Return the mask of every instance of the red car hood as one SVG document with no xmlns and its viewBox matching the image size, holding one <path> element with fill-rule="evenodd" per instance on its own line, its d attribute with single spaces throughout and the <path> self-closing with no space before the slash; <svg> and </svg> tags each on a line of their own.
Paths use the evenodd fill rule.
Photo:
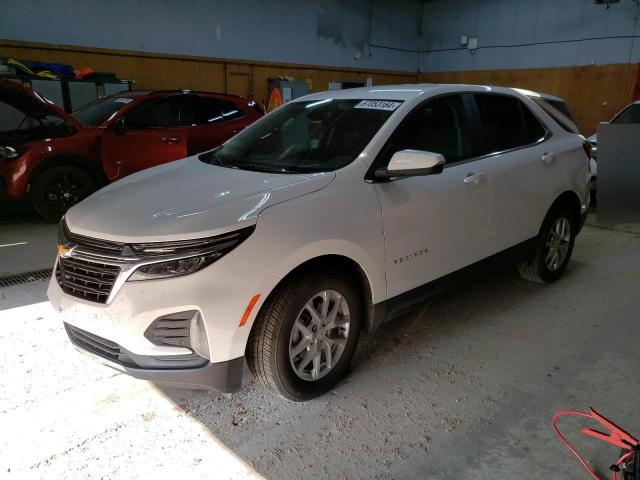
<svg viewBox="0 0 640 480">
<path fill-rule="evenodd" d="M 25 114 L 35 118 L 42 118 L 51 115 L 55 115 L 78 128 L 82 125 L 74 118 L 49 100 L 30 89 L 12 81 L 4 79 L 0 81 L 0 101 L 9 105 Z"/>
</svg>

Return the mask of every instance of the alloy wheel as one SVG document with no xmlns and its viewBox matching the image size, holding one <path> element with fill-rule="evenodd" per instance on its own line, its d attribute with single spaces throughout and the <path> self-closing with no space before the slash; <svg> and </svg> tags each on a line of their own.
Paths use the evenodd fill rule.
<svg viewBox="0 0 640 480">
<path fill-rule="evenodd" d="M 567 256 L 570 247 L 571 235 L 571 225 L 569 220 L 565 217 L 560 217 L 555 221 L 550 230 L 546 241 L 545 260 L 545 264 L 549 271 L 556 271 L 564 262 Z"/>
<path fill-rule="evenodd" d="M 337 363 L 345 349 L 349 337 L 350 327 L 350 315 L 348 302 L 342 294 L 335 290 L 324 290 L 310 297 L 299 313 L 293 326 L 289 342 L 289 357 L 292 368 L 297 376 L 306 381 L 315 381 L 327 375 Z"/>
</svg>

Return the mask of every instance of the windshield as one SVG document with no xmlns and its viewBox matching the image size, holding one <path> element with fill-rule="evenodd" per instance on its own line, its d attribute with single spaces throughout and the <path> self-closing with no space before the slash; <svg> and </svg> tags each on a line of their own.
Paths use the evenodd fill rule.
<svg viewBox="0 0 640 480">
<path fill-rule="evenodd" d="M 85 125 L 98 126 L 108 120 L 120 109 L 133 100 L 134 98 L 116 95 L 97 99 L 87 104 L 71 114 L 81 123 Z"/>
<path fill-rule="evenodd" d="M 335 170 L 347 165 L 356 158 L 401 102 L 397 101 L 362 100 L 342 100 L 327 99 L 319 101 L 290 103 L 274 111 L 215 150 L 199 156 L 202 161 L 230 168 L 279 173 L 322 172 Z"/>
<path fill-rule="evenodd" d="M 631 104 L 621 112 L 613 119 L 611 123 L 620 124 L 636 123 L 640 123 L 640 104 Z"/>
</svg>

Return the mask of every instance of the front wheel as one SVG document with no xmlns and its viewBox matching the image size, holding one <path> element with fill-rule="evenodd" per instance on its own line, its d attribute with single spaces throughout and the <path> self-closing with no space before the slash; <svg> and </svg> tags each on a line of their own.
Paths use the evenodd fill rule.
<svg viewBox="0 0 640 480">
<path fill-rule="evenodd" d="M 577 221 L 569 208 L 563 205 L 551 209 L 545 220 L 537 238 L 534 254 L 528 261 L 518 265 L 519 274 L 525 279 L 541 283 L 550 283 L 557 280 L 565 270 L 571 256 L 577 231 Z"/>
<path fill-rule="evenodd" d="M 42 217 L 49 221 L 58 221 L 63 214 L 71 207 L 95 191 L 98 187 L 95 180 L 87 171 L 72 165 L 56 165 L 45 169 L 33 180 L 31 194 L 33 207 Z"/>
<path fill-rule="evenodd" d="M 298 401 L 306 400 L 327 392 L 345 375 L 355 352 L 362 322 L 362 307 L 360 297 L 350 278 L 345 277 L 337 272 L 313 273 L 289 282 L 278 290 L 263 308 L 258 317 L 248 345 L 247 359 L 254 378 L 270 390 L 289 400 Z"/>
</svg>

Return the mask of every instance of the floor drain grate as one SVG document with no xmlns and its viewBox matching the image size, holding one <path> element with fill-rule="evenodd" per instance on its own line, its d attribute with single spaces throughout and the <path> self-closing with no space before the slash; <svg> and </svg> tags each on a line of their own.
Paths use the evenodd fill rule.
<svg viewBox="0 0 640 480">
<path fill-rule="evenodd" d="M 52 274 L 52 269 L 44 269 L 40 270 L 4 276 L 0 276 L 0 288 L 18 285 L 39 280 L 43 280 L 51 278 Z"/>
</svg>

